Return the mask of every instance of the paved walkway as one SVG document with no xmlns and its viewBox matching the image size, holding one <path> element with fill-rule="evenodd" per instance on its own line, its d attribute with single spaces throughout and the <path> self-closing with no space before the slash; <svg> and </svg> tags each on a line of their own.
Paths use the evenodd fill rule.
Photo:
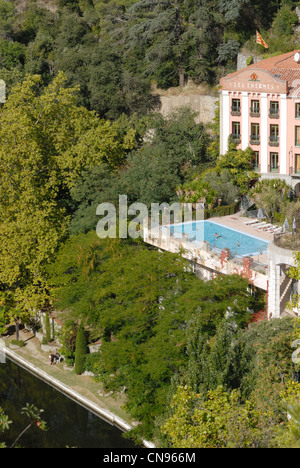
<svg viewBox="0 0 300 468">
<path fill-rule="evenodd" d="M 273 234 L 259 229 L 254 226 L 250 226 L 243 224 L 251 219 L 244 217 L 239 213 L 235 214 L 222 217 L 215 217 L 210 219 L 213 221 L 222 224 L 226 226 L 243 232 L 269 241 L 273 241 Z"/>
</svg>

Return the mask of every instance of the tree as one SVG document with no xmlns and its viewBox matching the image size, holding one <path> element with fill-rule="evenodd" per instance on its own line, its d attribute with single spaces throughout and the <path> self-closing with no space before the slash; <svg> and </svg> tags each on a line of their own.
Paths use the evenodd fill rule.
<svg viewBox="0 0 300 468">
<path fill-rule="evenodd" d="M 86 333 L 84 327 L 82 323 L 80 323 L 77 333 L 76 341 L 75 354 L 75 373 L 78 374 L 82 374 L 84 371 L 84 367 L 86 355 L 88 350 L 87 348 L 87 344 Z"/>
<path fill-rule="evenodd" d="M 285 205 L 288 201 L 288 195 L 291 189 L 286 183 L 280 179 L 266 179 L 257 182 L 255 186 L 251 189 L 249 193 L 249 197 L 253 199 L 257 207 L 257 208 L 261 208 L 264 214 L 268 221 L 272 223 L 276 212 L 280 212 L 284 210 Z"/>
<path fill-rule="evenodd" d="M 165 63 L 165 72 L 167 67 L 171 73 L 171 61 L 175 64 L 175 72 L 177 75 L 175 84 L 178 78 L 181 88 L 184 84 L 184 62 L 182 42 L 182 36 L 186 28 L 184 20 L 184 1 L 180 0 L 175 0 L 172 2 L 165 0 L 159 0 L 155 3 L 148 0 L 141 0 L 133 5 L 129 10 L 129 14 L 136 15 L 137 19 L 141 15 L 142 20 L 139 22 L 136 21 L 130 32 L 130 37 L 134 44 L 141 41 L 149 44 L 150 46 L 146 52 L 146 59 L 148 62 L 148 68 L 152 70 L 152 76 L 155 72 L 155 67 L 158 67 L 158 62 Z"/>
<path fill-rule="evenodd" d="M 207 171 L 203 176 L 203 181 L 208 183 L 212 189 L 216 191 L 219 199 L 221 199 L 223 204 L 228 205 L 234 203 L 236 199 L 238 199 L 240 195 L 240 191 L 238 186 L 233 182 L 235 182 L 233 178 L 228 169 L 224 169 L 218 174 L 215 170 Z"/>
<path fill-rule="evenodd" d="M 135 51 L 144 58 L 144 73 L 157 81 L 159 87 L 166 88 L 173 86 L 183 86 L 187 76 L 193 78 L 197 81 L 212 81 L 213 72 L 217 46 L 220 39 L 220 26 L 221 16 L 216 10 L 214 1 L 194 3 L 188 0 L 159 0 L 155 2 L 148 0 L 140 0 L 127 10 L 129 17 L 129 50 L 128 55 Z"/>
<path fill-rule="evenodd" d="M 65 90 L 64 79 L 61 75 L 44 92 L 38 93 L 41 81 L 39 76 L 28 77 L 21 85 L 16 86 L 1 111 L 0 150 L 1 179 L 0 200 L 1 211 L 0 262 L 1 267 L 0 280 L 4 305 L 8 313 L 31 312 L 41 307 L 46 295 L 45 282 L 43 278 L 43 266 L 48 262 L 66 231 L 68 216 L 67 183 L 64 174 L 62 155 L 67 148 L 94 120 L 94 116 L 90 116 L 87 111 L 77 108 L 74 96 L 74 90 Z"/>
<path fill-rule="evenodd" d="M 46 334 L 46 338 L 47 344 L 50 340 L 51 342 L 51 332 L 50 319 L 49 314 L 50 313 L 46 312 L 45 321 Z"/>
<path fill-rule="evenodd" d="M 124 239 L 99 239 L 95 232 L 70 237 L 60 249 L 55 261 L 48 268 L 48 279 L 56 309 L 61 311 L 62 321 L 83 321 L 88 329 L 92 340 L 101 339 L 101 351 L 89 361 L 91 369 L 108 389 L 118 391 L 126 386 L 126 410 L 143 424 L 136 429 L 149 437 L 153 434 L 155 418 L 164 412 L 172 378 L 186 367 L 188 357 L 186 350 L 187 337 L 186 330 L 189 321 L 196 315 L 202 331 L 212 337 L 219 323 L 224 319 L 230 307 L 232 312 L 231 320 L 235 320 L 238 326 L 243 326 L 249 317 L 248 307 L 255 308 L 255 299 L 248 290 L 248 282 L 238 276 L 217 278 L 213 281 L 205 283 L 193 274 L 187 261 L 177 255 L 148 248 L 140 240 Z"/>
<path fill-rule="evenodd" d="M 204 395 L 192 392 L 187 386 L 179 386 L 171 402 L 170 416 L 161 428 L 162 432 L 167 438 L 172 447 L 177 448 L 268 448 L 272 446 L 272 440 L 266 436 L 266 425 L 269 421 L 269 416 L 267 410 L 259 412 L 255 409 L 252 403 L 248 401 L 244 404 L 240 404 L 240 396 L 237 390 L 227 393 L 221 386 L 214 390 L 210 390 Z M 268 431 L 274 439 L 278 432 L 278 426 L 272 426 Z"/>
<path fill-rule="evenodd" d="M 239 188 L 241 194 L 245 194 L 249 188 L 249 184 L 250 180 L 255 180 L 258 178 L 257 173 L 254 172 L 252 166 L 252 155 L 253 151 L 249 148 L 245 150 L 236 150 L 236 144 L 229 139 L 229 146 L 228 150 L 224 155 L 220 155 L 216 163 L 216 172 L 220 174 L 224 169 L 227 169 L 231 175 L 232 180 L 235 185 Z"/>
<path fill-rule="evenodd" d="M 28 77 L 13 89 L 6 103 L 1 110 L 0 147 L 0 270 L 0 282 L 1 302 L 7 317 L 15 317 L 18 325 L 19 320 L 41 309 L 48 300 L 49 294 L 45 277 L 45 267 L 52 259 L 60 243 L 66 237 L 71 210 L 71 201 L 70 190 L 85 168 L 105 161 L 112 166 L 120 163 L 135 145 L 135 133 L 133 129 L 120 129 L 118 124 L 99 120 L 95 113 L 78 106 L 76 100 L 77 88 L 66 88 L 66 78 L 62 73 L 48 86 L 43 89 L 41 77 L 37 75 Z"/>
<path fill-rule="evenodd" d="M 189 324 L 187 331 L 187 352 L 189 359 L 186 372 L 184 375 L 184 381 L 197 393 L 203 393 L 221 386 L 227 391 L 239 390 L 241 394 L 241 398 L 250 395 L 252 388 L 249 389 L 247 380 L 253 366 L 253 351 L 246 344 L 246 338 L 245 333 L 236 327 L 235 324 L 230 322 L 230 319 L 226 319 L 218 325 L 215 336 L 211 340 L 207 333 L 205 333 L 201 324 L 201 320 L 193 318 Z"/>
</svg>

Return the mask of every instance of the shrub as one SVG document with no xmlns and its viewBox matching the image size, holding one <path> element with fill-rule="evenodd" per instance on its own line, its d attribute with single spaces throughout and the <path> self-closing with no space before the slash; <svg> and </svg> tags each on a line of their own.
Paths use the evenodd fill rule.
<svg viewBox="0 0 300 468">
<path fill-rule="evenodd" d="M 82 374 L 84 371 L 85 360 L 87 352 L 87 343 L 86 334 L 83 326 L 82 323 L 81 323 L 78 329 L 76 340 L 75 357 L 75 373 L 78 374 Z"/>
</svg>

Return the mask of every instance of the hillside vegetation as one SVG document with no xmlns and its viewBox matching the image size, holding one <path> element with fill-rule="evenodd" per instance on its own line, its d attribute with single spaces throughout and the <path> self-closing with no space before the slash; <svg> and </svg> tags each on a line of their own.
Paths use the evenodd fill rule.
<svg viewBox="0 0 300 468">
<path fill-rule="evenodd" d="M 258 46 L 260 56 L 284 52 L 300 46 L 297 28 L 296 2 L 253 0 L 86 0 L 10 1 L 0 0 L 0 78 L 7 82 L 7 101 L 0 108 L 0 335 L 13 323 L 17 334 L 20 322 L 36 322 L 36 311 L 58 315 L 62 325 L 60 339 L 66 363 L 76 367 L 75 372 L 89 371 L 112 392 L 125 392 L 127 411 L 140 422 L 131 435 L 147 437 L 162 447 L 299 447 L 300 420 L 299 401 L 300 395 L 299 364 L 292 361 L 293 340 L 299 339 L 299 321 L 291 318 L 255 323 L 255 313 L 265 311 L 265 293 L 249 287 L 248 280 L 238 275 L 221 276 L 206 282 L 199 279 L 182 256 L 154 249 L 138 238 L 99 238 L 96 233 L 98 204 L 111 202 L 118 212 L 119 195 L 126 195 L 129 203 L 143 203 L 149 209 L 152 203 L 175 202 L 205 203 L 207 216 L 233 214 L 243 196 L 249 192 L 264 210 L 269 207 L 276 222 L 299 215 L 300 208 L 290 187 L 279 180 L 272 186 L 256 184 L 259 190 L 250 193 L 248 185 L 255 183 L 251 149 L 238 150 L 232 140 L 225 155 L 219 155 L 219 109 L 209 127 L 195 121 L 195 114 L 188 108 L 178 108 L 166 118 L 156 112 L 159 101 L 151 90 L 182 86 L 190 80 L 206 89 L 216 89 L 220 76 L 235 69 L 239 50 L 255 53 L 255 32 L 258 28 L 270 47 L 266 50 Z M 86 353 L 86 339 L 88 344 L 101 343 L 100 350 L 93 354 Z M 7 429 L 0 407 L 0 432 Z M 293 274 L 299 278 L 300 261 Z"/>
<path fill-rule="evenodd" d="M 151 83 L 162 89 L 179 86 L 192 79 L 196 84 L 204 83 L 212 87 L 218 84 L 220 76 L 235 69 L 237 54 L 244 47 L 255 54 L 255 31 L 259 29 L 270 46 L 268 50 L 258 47 L 259 54 L 284 52 L 300 46 L 297 28 L 298 18 L 294 10 L 298 2 L 286 2 L 253 0 L 202 0 L 197 2 L 190 0 L 142 0 L 138 1 L 130 0 L 38 0 L 16 0 L 8 2 L 0 0 L 0 76 L 7 82 L 8 90 L 27 74 L 41 74 L 46 85 L 61 71 L 66 72 L 69 86 L 80 85 L 79 103 L 103 117 L 115 119 L 123 113 L 130 115 L 134 113 L 144 114 L 156 106 L 157 102 L 151 94 Z"/>
</svg>

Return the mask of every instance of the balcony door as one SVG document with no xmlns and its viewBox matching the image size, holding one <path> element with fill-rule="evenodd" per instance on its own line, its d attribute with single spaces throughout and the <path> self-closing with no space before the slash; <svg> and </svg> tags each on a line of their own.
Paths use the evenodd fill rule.
<svg viewBox="0 0 300 468">
<path fill-rule="evenodd" d="M 279 154 L 277 152 L 273 152 L 271 153 L 270 154 L 270 171 L 273 172 L 279 172 Z"/>
<path fill-rule="evenodd" d="M 295 154 L 295 173 L 300 174 L 300 154 Z"/>
<path fill-rule="evenodd" d="M 251 126 L 251 131 L 250 144 L 260 144 L 260 128 L 258 123 L 252 123 Z"/>
</svg>

